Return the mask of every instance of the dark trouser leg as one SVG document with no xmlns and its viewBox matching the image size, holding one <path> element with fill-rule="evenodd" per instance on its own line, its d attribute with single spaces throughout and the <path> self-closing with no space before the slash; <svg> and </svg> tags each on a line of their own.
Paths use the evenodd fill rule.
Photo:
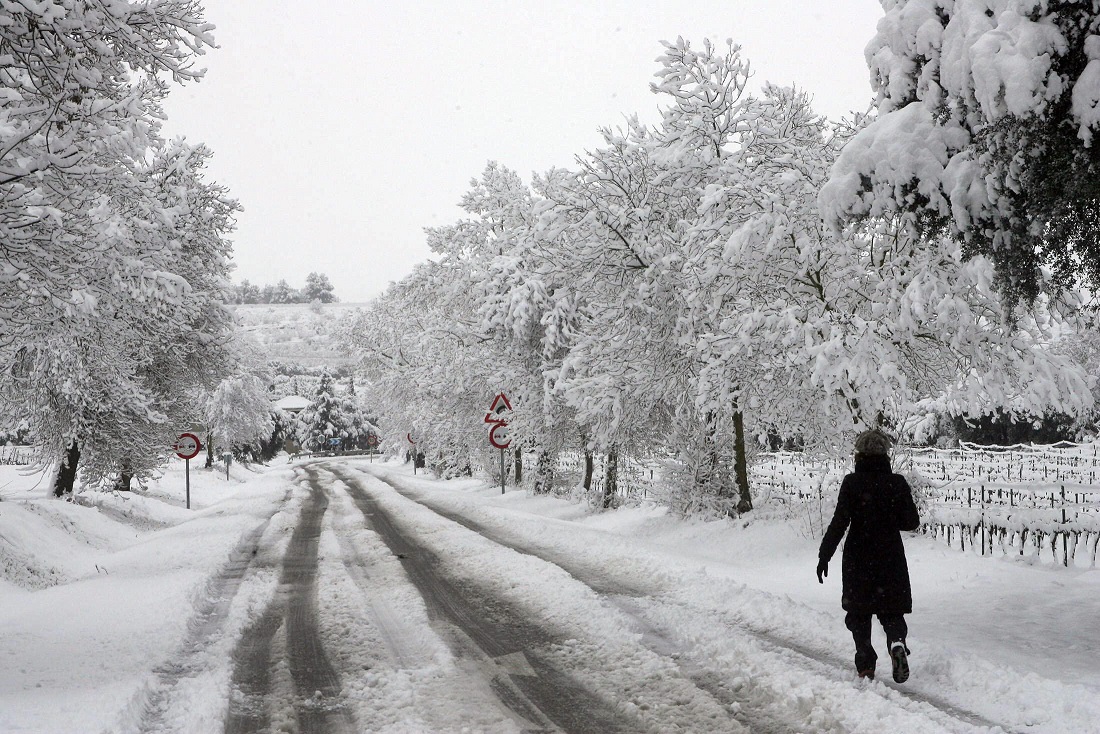
<svg viewBox="0 0 1100 734">
<path fill-rule="evenodd" d="M 848 612 L 845 618 L 846 627 L 851 631 L 856 648 L 855 665 L 859 672 L 874 670 L 877 656 L 871 641 L 871 615 Z"/>
<path fill-rule="evenodd" d="M 878 614 L 878 618 L 886 635 L 888 646 L 896 642 L 900 642 L 905 643 L 907 635 L 907 625 L 902 614 Z"/>
</svg>

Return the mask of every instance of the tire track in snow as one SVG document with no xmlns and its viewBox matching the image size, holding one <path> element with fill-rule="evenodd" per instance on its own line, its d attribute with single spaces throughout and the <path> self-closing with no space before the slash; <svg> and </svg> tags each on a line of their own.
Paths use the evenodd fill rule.
<svg viewBox="0 0 1100 734">
<path fill-rule="evenodd" d="M 188 630 L 179 652 L 170 660 L 163 663 L 153 670 L 155 678 L 151 692 L 147 692 L 138 728 L 139 732 L 159 732 L 165 730 L 164 717 L 169 707 L 176 688 L 182 680 L 195 676 L 206 667 L 202 659 L 212 642 L 221 632 L 228 618 L 230 608 L 247 574 L 252 567 L 263 537 L 274 517 L 283 507 L 291 495 L 289 490 L 261 523 L 243 536 L 229 554 L 229 560 L 208 582 L 194 613 L 187 625 Z"/>
<path fill-rule="evenodd" d="M 519 718 L 526 732 L 599 732 L 608 734 L 647 731 L 646 727 L 588 690 L 585 686 L 547 662 L 542 653 L 560 643 L 553 634 L 533 624 L 521 613 L 500 600 L 487 596 L 484 590 L 457 584 L 439 572 L 443 566 L 431 552 L 416 544 L 399 531 L 388 514 L 354 478 L 337 468 L 327 467 L 342 482 L 363 514 L 365 522 L 400 559 L 408 577 L 421 593 L 430 616 L 442 627 L 440 631 L 457 655 L 486 677 L 499 700 Z"/>
<path fill-rule="evenodd" d="M 498 544 L 557 566 L 594 591 L 622 612 L 631 620 L 640 636 L 642 644 L 651 652 L 674 663 L 684 677 L 699 689 L 701 693 L 718 702 L 726 711 L 737 711 L 732 717 L 755 734 L 783 734 L 804 730 L 804 723 L 763 711 L 753 707 L 728 686 L 721 676 L 683 657 L 679 646 L 672 641 L 672 636 L 652 625 L 641 616 L 637 607 L 632 603 L 634 598 L 650 595 L 651 590 L 634 589 L 612 580 L 606 574 L 588 569 L 581 573 L 562 564 L 507 541 L 488 529 L 464 517 L 430 505 L 413 496 L 395 484 L 373 473 L 367 474 L 383 482 L 408 499 L 415 501 L 443 517 L 464 527 Z"/>
<path fill-rule="evenodd" d="M 727 705 L 734 704 L 742 713 L 737 717 L 755 732 L 777 732 L 798 730 L 805 723 L 790 720 L 779 711 L 754 713 L 748 709 L 754 702 L 742 698 L 725 686 L 721 675 L 702 664 L 677 654 L 678 647 L 672 640 L 674 635 L 651 624 L 636 600 L 653 596 L 654 590 L 631 586 L 609 578 L 606 573 L 592 570 L 567 557 L 527 546 L 503 535 L 495 529 L 440 506 L 378 474 L 357 468 L 356 470 L 385 483 L 403 496 L 424 506 L 443 517 L 471 530 L 498 544 L 557 566 L 602 596 L 636 622 L 643 641 L 654 653 L 675 659 L 685 675 L 707 693 Z M 896 694 L 923 709 L 922 713 L 950 730 L 964 732 L 991 730 L 1019 734 L 1023 733 L 932 695 L 900 688 L 884 681 L 883 690 L 867 689 L 897 706 Z M 768 631 L 739 623 L 735 626 L 756 640 L 764 649 L 793 659 L 792 664 L 814 670 L 834 680 L 846 675 L 849 664 Z M 685 611 L 693 611 L 680 604 Z"/>
<path fill-rule="evenodd" d="M 323 517 L 328 507 L 328 499 L 312 467 L 306 467 L 308 494 L 284 557 L 279 589 L 257 622 L 246 631 L 237 648 L 232 682 L 233 692 L 225 722 L 225 731 L 234 733 L 259 732 L 268 728 L 268 706 L 272 692 L 273 652 L 277 642 L 275 635 L 283 629 L 286 639 L 286 659 L 296 693 L 293 704 L 301 734 L 337 734 L 354 731 L 354 722 L 342 697 L 340 679 L 324 652 L 317 625 L 316 576 L 319 562 L 318 547 Z"/>
<path fill-rule="evenodd" d="M 427 650 L 417 628 L 412 625 L 384 598 L 378 593 L 370 570 L 371 562 L 347 533 L 348 528 L 364 528 L 362 510 L 350 506 L 347 511 L 336 510 L 338 516 L 334 522 L 335 535 L 345 571 L 357 588 L 368 606 L 379 634 L 392 660 L 397 666 L 410 668 L 423 663 L 430 654 Z"/>
</svg>

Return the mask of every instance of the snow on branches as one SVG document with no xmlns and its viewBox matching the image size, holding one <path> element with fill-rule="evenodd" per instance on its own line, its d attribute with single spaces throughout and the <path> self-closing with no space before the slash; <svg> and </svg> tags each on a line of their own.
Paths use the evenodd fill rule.
<svg viewBox="0 0 1100 734">
<path fill-rule="evenodd" d="M 665 46 L 653 90 L 669 103 L 655 128 L 629 117 L 622 129 L 604 129 L 602 145 L 577 157 L 575 171 L 554 169 L 527 185 L 507 169 L 491 163 L 462 201 L 470 217 L 427 233 L 438 256 L 389 291 L 349 332 L 385 414 L 418 431 L 440 454 L 475 455 L 484 442 L 481 421 L 488 397 L 504 388 L 513 401 L 512 440 L 545 454 L 567 445 L 608 455 L 672 450 L 680 460 L 682 485 L 676 507 L 740 513 L 752 507 L 745 465 L 759 439 L 793 438 L 810 448 L 836 449 L 861 427 L 884 424 L 898 429 L 922 410 L 975 414 L 994 409 L 1039 414 L 1052 409 L 1079 415 L 1092 407 L 1090 388 L 1080 364 L 1050 347 L 1073 328 L 1071 301 L 1035 300 L 1031 309 L 1014 311 L 995 287 L 992 259 L 971 253 L 940 229 L 908 227 L 897 202 L 928 205 L 942 219 L 968 208 L 966 196 L 980 197 L 967 158 L 955 155 L 973 140 L 972 132 L 920 104 L 906 104 L 872 122 L 833 123 L 815 114 L 804 91 L 765 84 L 758 94 L 747 93 L 748 65 L 731 42 L 724 51 L 707 41 L 700 50 L 680 39 Z M 898 101 L 929 85 L 916 69 L 913 82 L 886 74 L 882 87 Z M 822 207 L 861 220 L 859 226 L 827 227 Z M 926 16 L 914 49 L 940 42 Z M 940 183 L 957 179 L 962 189 L 945 192 Z"/>
<path fill-rule="evenodd" d="M 5 3 L 0 11 L 0 54 L 6 61 L 0 73 L 0 242 L 0 419 L 16 424 L 28 419 L 45 464 L 83 455 L 87 481 L 100 482 L 113 472 L 139 476 L 165 459 L 180 424 L 196 416 L 193 386 L 216 384 L 227 364 L 224 347 L 232 320 L 222 304 L 231 249 L 227 240 L 237 205 L 223 188 L 202 178 L 207 149 L 160 139 L 161 102 L 170 84 L 199 79 L 194 60 L 213 39 L 195 0 L 158 0 L 140 3 Z"/>
<path fill-rule="evenodd" d="M 879 112 L 843 152 L 821 197 L 822 214 L 835 226 L 870 217 L 901 215 L 921 235 L 953 237 L 963 244 L 966 256 L 987 255 L 993 262 L 1008 309 L 1021 300 L 1030 303 L 1043 292 L 1074 288 L 1082 278 L 1093 287 L 1100 283 L 1100 155 L 1093 141 L 1100 117 L 1100 11 L 1095 3 L 1058 3 L 1041 0 L 884 0 L 885 15 L 866 51 Z"/>
</svg>

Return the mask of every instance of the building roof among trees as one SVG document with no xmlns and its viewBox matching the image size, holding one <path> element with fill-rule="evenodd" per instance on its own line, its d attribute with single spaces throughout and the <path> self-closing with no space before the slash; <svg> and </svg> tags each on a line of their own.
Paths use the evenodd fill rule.
<svg viewBox="0 0 1100 734">
<path fill-rule="evenodd" d="M 312 402 L 308 399 L 304 397 L 296 395 L 291 395 L 281 399 L 276 402 L 276 407 L 284 411 L 296 413 L 311 406 Z"/>
</svg>

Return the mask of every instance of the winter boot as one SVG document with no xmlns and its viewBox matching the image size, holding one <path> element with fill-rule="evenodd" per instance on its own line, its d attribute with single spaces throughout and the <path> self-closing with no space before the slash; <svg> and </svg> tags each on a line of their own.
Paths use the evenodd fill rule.
<svg viewBox="0 0 1100 734">
<path fill-rule="evenodd" d="M 892 670 L 893 680 L 898 683 L 904 683 L 909 677 L 909 665 L 907 659 L 907 655 L 908 651 L 904 643 L 900 642 L 895 642 L 890 645 L 890 656 L 892 663 Z"/>
<path fill-rule="evenodd" d="M 873 668 L 864 670 L 858 671 L 858 677 L 862 679 L 874 680 L 875 676 L 875 669 Z"/>
</svg>

